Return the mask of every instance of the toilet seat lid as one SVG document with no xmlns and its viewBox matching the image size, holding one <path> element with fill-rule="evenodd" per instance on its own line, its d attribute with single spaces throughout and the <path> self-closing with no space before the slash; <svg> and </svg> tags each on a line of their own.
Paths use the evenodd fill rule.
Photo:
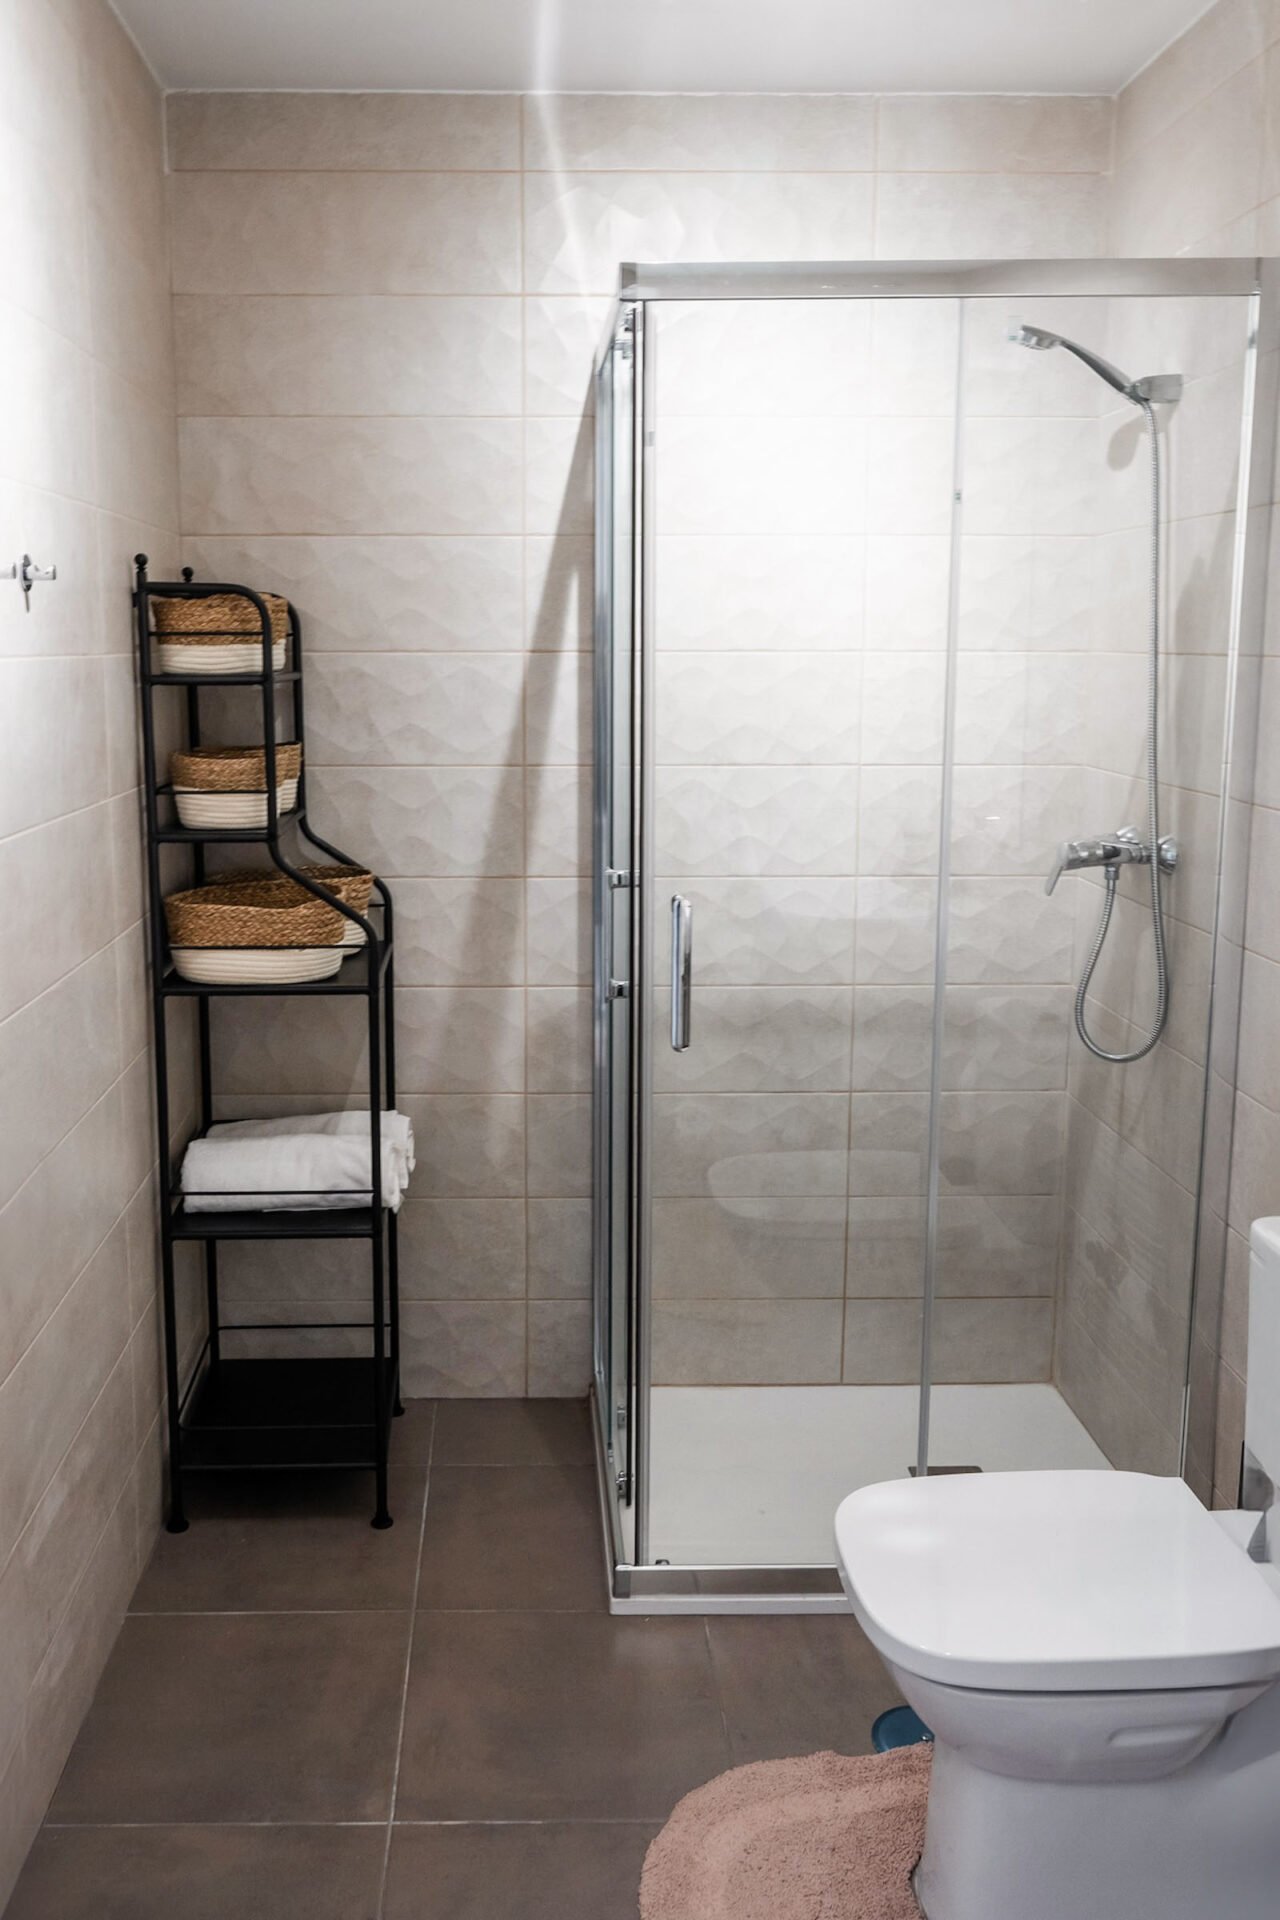
<svg viewBox="0 0 1280 1920">
<path fill-rule="evenodd" d="M 906 1672 L 958 1687 L 1013 1691 L 1144 1691 L 1268 1680 L 1280 1676 L 1280 1597 L 1180 1479 L 1096 1470 L 943 1476 L 879 1483 L 847 1496 L 836 1513 L 836 1553 L 853 1610 L 879 1652 Z"/>
</svg>

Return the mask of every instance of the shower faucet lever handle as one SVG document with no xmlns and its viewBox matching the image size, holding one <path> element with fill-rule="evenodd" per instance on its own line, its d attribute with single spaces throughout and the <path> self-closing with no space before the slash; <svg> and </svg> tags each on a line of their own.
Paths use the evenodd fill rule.
<svg viewBox="0 0 1280 1920">
<path fill-rule="evenodd" d="M 1051 895 L 1063 873 L 1105 864 L 1125 858 L 1117 841 L 1095 837 L 1090 839 L 1064 840 L 1058 844 L 1053 863 L 1045 880 L 1044 889 L 1046 895 Z"/>
<path fill-rule="evenodd" d="M 1152 851 L 1134 826 L 1119 829 L 1111 835 L 1060 842 L 1044 885 L 1045 895 L 1051 895 L 1063 873 L 1090 867 L 1105 866 L 1113 869 L 1126 864 L 1149 864 Z M 1173 836 L 1164 835 L 1159 842 L 1160 870 L 1174 872 L 1178 862 L 1178 846 Z"/>
</svg>

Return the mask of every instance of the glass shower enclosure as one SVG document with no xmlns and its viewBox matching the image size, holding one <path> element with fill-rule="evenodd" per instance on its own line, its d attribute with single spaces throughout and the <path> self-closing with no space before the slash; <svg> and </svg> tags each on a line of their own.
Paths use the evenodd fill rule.
<svg viewBox="0 0 1280 1920">
<path fill-rule="evenodd" d="M 1237 860 L 1267 537 L 1260 504 L 1270 499 L 1269 279 L 1256 261 L 625 267 L 595 372 L 594 1406 L 617 1608 L 820 1607 L 839 1604 L 830 1529 L 836 1504 L 853 1487 L 906 1473 L 1056 1467 L 1196 1472 L 1197 1410 L 1187 1394 L 1193 1323 L 1220 1270 L 1238 944 L 1222 882 Z M 1152 591 L 1158 627 L 1159 836 L 1177 863 L 1162 877 L 1171 1002 L 1163 1035 L 1139 1061 L 1114 1065 L 1081 1043 L 1077 1011 L 1105 1053 L 1136 1052 L 1156 1001 L 1149 867 L 1113 849 L 1144 844 Z M 1181 376 L 1153 390 L 1160 487 L 1157 539 L 1146 412 L 1108 373 Z M 1107 939 L 1078 1011 L 1077 991 L 1104 904 L 1114 896 Z M 1068 841 L 1111 850 L 1047 883 Z"/>
</svg>

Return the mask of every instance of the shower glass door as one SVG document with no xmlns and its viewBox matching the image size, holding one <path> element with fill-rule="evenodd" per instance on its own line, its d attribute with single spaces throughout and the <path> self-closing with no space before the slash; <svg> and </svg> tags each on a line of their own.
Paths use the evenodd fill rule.
<svg viewBox="0 0 1280 1920">
<path fill-rule="evenodd" d="M 646 512 L 652 515 L 652 578 L 646 599 L 651 837 L 644 880 L 651 1207 L 642 1283 L 648 1290 L 648 1487 L 641 1513 L 641 1554 L 677 1565 L 830 1565 L 833 1508 L 855 1485 L 906 1473 L 917 1459 L 928 1210 L 928 1151 L 959 327 L 957 300 L 670 301 L 650 311 Z M 687 1029 L 679 980 L 674 1029 L 671 985 L 691 925 Z"/>
</svg>

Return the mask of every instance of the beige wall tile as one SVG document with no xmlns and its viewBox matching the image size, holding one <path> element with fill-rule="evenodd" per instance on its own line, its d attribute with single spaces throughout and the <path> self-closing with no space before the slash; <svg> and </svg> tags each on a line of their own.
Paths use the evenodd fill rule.
<svg viewBox="0 0 1280 1920">
<path fill-rule="evenodd" d="M 201 418 L 182 421 L 179 440 L 186 518 L 191 531 L 203 534 L 501 534 L 521 531 L 519 423 L 495 419 Z"/>
<path fill-rule="evenodd" d="M 11 480 L 0 480 L 0 513 L 9 527 L 22 527 L 34 557 L 59 554 L 58 594 L 33 595 L 30 613 L 25 610 L 20 593 L 0 597 L 0 658 L 96 654 L 107 644 L 99 595 L 98 544 L 98 515 L 90 504 Z"/>
<path fill-rule="evenodd" d="M 528 1326 L 529 1348 L 527 1390 L 530 1397 L 583 1397 L 590 1386 L 592 1368 L 591 1313 L 589 1302 L 574 1300 L 536 1300 L 530 1302 Z"/>
<path fill-rule="evenodd" d="M 531 1299 L 587 1298 L 591 1290 L 591 1202 L 584 1198 L 530 1198 L 527 1204 L 528 1249 L 528 1286 Z"/>
<path fill-rule="evenodd" d="M 1214 91 L 1198 94 L 1193 104 L 1118 167 L 1112 189 L 1111 246 L 1114 252 L 1176 252 L 1257 204 L 1263 193 L 1263 77 L 1260 62 L 1242 67 Z"/>
<path fill-rule="evenodd" d="M 656 1301 L 653 1311 L 653 1382 L 662 1385 L 710 1384 L 831 1383 L 840 1378 L 840 1347 L 843 1306 L 838 1300 L 742 1300 L 724 1301 Z"/>
<path fill-rule="evenodd" d="M 941 259 L 959 257 L 1061 257 L 1094 255 L 1103 251 L 1106 210 L 1100 177 L 1087 174 L 1030 175 L 990 173 L 929 174 L 886 171 L 878 176 L 875 253 L 881 259 Z"/>
<path fill-rule="evenodd" d="M 939 1383 L 1047 1380 L 1051 1376 L 1054 1318 L 1053 1299 L 950 1299 L 937 1302 L 933 1342 L 933 1379 Z"/>
<path fill-rule="evenodd" d="M 431 93 L 196 93 L 169 94 L 166 104 L 169 162 L 176 171 L 224 169 L 389 171 L 508 169 L 519 166 L 520 101 L 511 95 Z"/>
<path fill-rule="evenodd" d="M 845 1252 L 845 1204 L 835 1198 L 658 1199 L 654 1204 L 652 1249 L 655 1298 L 694 1299 L 809 1298 L 841 1294 Z"/>
<path fill-rule="evenodd" d="M 1104 97 L 884 95 L 878 102 L 877 166 L 889 172 L 1104 173 L 1108 167 L 1112 103 Z"/>
<path fill-rule="evenodd" d="M 0 1328 L 0 1379 L 7 1376 L 112 1228 L 120 1212 L 125 1186 L 122 1107 L 118 1087 L 112 1087 L 41 1161 L 0 1212 L 0 1262 L 8 1279 L 7 1307 Z M 154 1266 L 149 1277 L 154 1287 Z"/>
<path fill-rule="evenodd" d="M 0 1200 L 6 1203 L 43 1159 L 107 1091 L 121 1071 L 115 956 L 108 946 L 0 1025 L 0 1076 L 7 1092 L 0 1113 Z"/>
<path fill-rule="evenodd" d="M 402 1207 L 399 1219 L 401 1290 L 403 1300 L 523 1299 L 525 1294 L 526 1232 L 524 1199 L 409 1200 Z"/>
<path fill-rule="evenodd" d="M 519 290 L 519 190 L 516 176 L 497 173 L 211 172 L 176 174 L 171 181 L 173 286 L 180 293 L 419 293 L 511 293 Z"/>
<path fill-rule="evenodd" d="M 866 257 L 871 246 L 871 176 L 853 175 L 585 171 L 571 174 L 530 173 L 525 176 L 525 284 L 527 292 L 609 294 L 616 288 L 618 263 L 625 259 L 674 261 L 830 259 Z"/>
<path fill-rule="evenodd" d="M 1270 10 L 1263 0 L 1220 0 L 1122 89 L 1116 100 L 1116 153 L 1121 162 L 1260 54 L 1272 36 Z"/>
<path fill-rule="evenodd" d="M 306 752 L 311 765 L 401 766 L 465 764 L 500 766 L 520 759 L 520 729 L 526 662 L 519 653 L 334 653 L 318 654 L 309 665 Z"/>
<path fill-rule="evenodd" d="M 508 651 L 519 647 L 522 622 L 522 544 L 517 537 L 461 536 L 381 537 L 371 539 L 287 537 L 186 538 L 183 556 L 200 577 L 224 580 L 259 580 L 294 601 L 302 622 L 306 651 Z"/>
<path fill-rule="evenodd" d="M 5 301 L 0 301 L 0 352 L 6 365 L 23 368 L 23 378 L 10 386 L 4 439 L 0 451 L 0 477 L 87 502 L 95 500 L 94 438 L 85 428 L 93 413 L 93 363 L 88 354 L 62 335 Z"/>
<path fill-rule="evenodd" d="M 592 372 L 594 359 L 608 318 L 610 301 L 599 297 L 532 297 L 524 299 L 524 408 L 530 414 L 565 414 L 575 416 L 593 410 Z"/>
<path fill-rule="evenodd" d="M 581 1198 L 591 1195 L 591 1101 L 588 1095 L 574 1094 L 532 1094 L 527 1101 L 529 1121 L 527 1168 L 528 1192 L 531 1197 Z"/>
<path fill-rule="evenodd" d="M 526 1125 L 524 1100 L 518 1095 L 454 1094 L 400 1095 L 397 1105 L 413 1119 L 418 1164 L 413 1177 L 412 1189 L 415 1200 L 484 1197 L 518 1198 L 524 1191 Z"/>
<path fill-rule="evenodd" d="M 395 881 L 396 979 L 400 986 L 491 986 L 525 982 L 525 949 L 522 881 L 513 879 L 428 879 Z"/>
<path fill-rule="evenodd" d="M 499 766 L 440 766 L 432 767 L 328 767 L 315 769 L 307 788 L 312 815 L 320 832 L 340 845 L 348 843 L 383 873 L 415 877 L 496 875 L 520 875 L 524 861 L 524 794 L 520 770 Z"/>
<path fill-rule="evenodd" d="M 590 988 L 576 987 L 528 987 L 525 996 L 527 1031 L 527 1084 L 532 1093 L 589 1093 L 591 1084 L 592 1038 Z"/>
<path fill-rule="evenodd" d="M 402 1381 L 404 1393 L 411 1397 L 518 1397 L 526 1391 L 525 1327 L 526 1309 L 524 1302 L 478 1301 L 407 1301 L 402 1314 Z"/>
<path fill-rule="evenodd" d="M 521 410 L 521 302 L 512 298 L 414 297 L 372 294 L 314 297 L 178 295 L 173 302 L 180 413 L 184 414 L 337 415 L 514 414 Z"/>
<path fill-rule="evenodd" d="M 591 646 L 593 609 L 593 567 L 592 542 L 586 534 L 531 535 L 524 543 L 526 578 L 526 602 L 525 625 L 526 642 L 531 648 L 558 651 Z"/>
<path fill-rule="evenodd" d="M 537 877 L 526 881 L 525 900 L 526 947 L 524 953 L 528 985 L 589 985 L 591 974 L 592 909 L 589 887 L 576 877 Z"/>
<path fill-rule="evenodd" d="M 869 95 L 703 95 L 623 94 L 534 94 L 525 101 L 524 166 L 554 173 L 594 169 L 752 170 L 765 172 L 811 167 L 835 170 L 867 170 L 873 165 L 874 101 Z"/>
<path fill-rule="evenodd" d="M 102 842 L 110 836 L 107 805 L 85 807 L 0 842 L 0 894 L 22 903 L 29 922 L 44 929 L 40 939 L 14 943 L 0 975 L 0 1023 L 36 997 L 48 983 L 78 968 L 110 940 L 117 927 L 112 865 L 101 857 Z M 76 884 L 68 887 L 68 875 L 76 875 Z"/>
<path fill-rule="evenodd" d="M 7 1558 L 128 1341 L 129 1290 L 126 1234 L 122 1220 L 106 1239 L 0 1389 L 0 1421 L 5 1437 L 0 1468 L 0 1549 Z"/>
</svg>

